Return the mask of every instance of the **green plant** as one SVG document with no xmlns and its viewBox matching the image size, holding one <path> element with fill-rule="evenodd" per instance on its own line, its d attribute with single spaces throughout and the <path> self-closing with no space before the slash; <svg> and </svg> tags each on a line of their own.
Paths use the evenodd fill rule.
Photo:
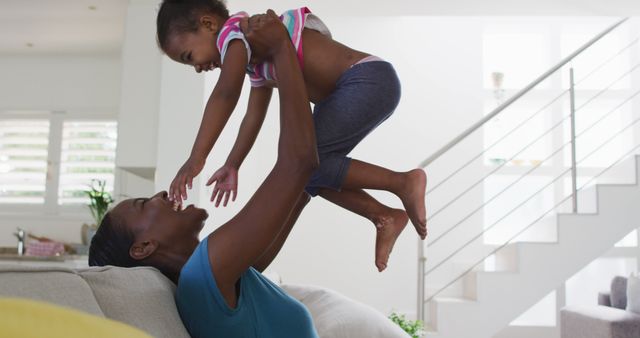
<svg viewBox="0 0 640 338">
<path fill-rule="evenodd" d="M 89 197 L 90 202 L 88 206 L 95 221 L 97 226 L 99 226 L 104 216 L 108 210 L 110 204 L 114 201 L 110 194 L 105 191 L 106 181 L 102 180 L 91 180 L 90 189 L 83 192 Z"/>
<path fill-rule="evenodd" d="M 406 319 L 405 314 L 397 314 L 396 312 L 392 312 L 388 319 L 395 323 L 399 326 L 413 338 L 420 338 L 424 336 L 425 332 L 423 322 L 419 320 L 414 321 Z"/>
</svg>

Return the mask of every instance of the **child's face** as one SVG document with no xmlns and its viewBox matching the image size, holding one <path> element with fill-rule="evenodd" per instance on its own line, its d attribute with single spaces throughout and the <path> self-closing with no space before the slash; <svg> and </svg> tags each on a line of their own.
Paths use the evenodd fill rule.
<svg viewBox="0 0 640 338">
<path fill-rule="evenodd" d="M 216 46 L 217 29 L 215 29 L 210 25 L 201 25 L 196 32 L 180 33 L 176 33 L 170 40 L 166 53 L 174 61 L 188 65 L 193 66 L 197 72 L 212 70 L 220 66 L 220 54 Z"/>
</svg>

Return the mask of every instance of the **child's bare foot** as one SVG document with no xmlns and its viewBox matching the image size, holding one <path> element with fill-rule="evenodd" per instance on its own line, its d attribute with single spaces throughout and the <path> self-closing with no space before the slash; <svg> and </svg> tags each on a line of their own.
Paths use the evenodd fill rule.
<svg viewBox="0 0 640 338">
<path fill-rule="evenodd" d="M 425 239 L 427 235 L 426 216 L 425 195 L 427 180 L 426 173 L 421 169 L 414 169 L 404 174 L 406 178 L 405 184 L 405 188 L 399 195 L 410 219 L 421 239 Z"/>
<path fill-rule="evenodd" d="M 398 209 L 391 209 L 391 213 L 387 215 L 379 217 L 375 220 L 377 232 L 376 234 L 375 255 L 375 265 L 381 273 L 385 268 L 386 270 L 388 260 L 396 240 L 405 227 L 408 222 L 408 215 L 404 210 Z"/>
</svg>

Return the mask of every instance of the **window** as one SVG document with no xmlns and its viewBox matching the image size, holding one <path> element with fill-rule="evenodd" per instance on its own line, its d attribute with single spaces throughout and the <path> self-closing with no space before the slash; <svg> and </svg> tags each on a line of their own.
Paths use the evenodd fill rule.
<svg viewBox="0 0 640 338">
<path fill-rule="evenodd" d="M 44 203 L 47 168 L 49 135 L 49 120 L 0 120 L 0 203 L 39 204 Z"/>
<path fill-rule="evenodd" d="M 54 214 L 64 210 L 73 210 L 73 205 L 85 205 L 88 201 L 83 191 L 87 189 L 92 179 L 104 180 L 108 191 L 113 194 L 117 132 L 117 124 L 114 120 L 91 118 L 78 118 L 61 113 L 37 112 L 19 112 L 0 116 L 0 209 L 7 211 L 21 211 L 21 205 L 30 212 L 38 208 Z"/>
<path fill-rule="evenodd" d="M 116 137 L 116 122 L 89 121 L 68 121 L 63 124 L 62 151 L 60 166 L 60 177 L 58 199 L 59 204 L 87 203 L 88 201 L 84 192 L 92 179 L 104 180 L 108 191 L 113 193 L 113 185 L 115 161 Z"/>
<path fill-rule="evenodd" d="M 514 89 L 520 89 L 527 85 L 548 69 L 551 62 L 549 49 L 548 38 L 544 31 L 544 26 L 541 26 L 543 32 L 527 32 L 525 28 L 532 28 L 518 25 L 513 26 L 493 27 L 486 28 L 492 33 L 485 33 L 483 41 L 484 73 L 484 89 L 494 88 L 490 77 L 493 72 L 500 72 L 505 74 L 503 88 Z M 540 85 L 547 86 L 548 82 Z M 519 29 L 524 31 L 518 33 Z"/>
</svg>

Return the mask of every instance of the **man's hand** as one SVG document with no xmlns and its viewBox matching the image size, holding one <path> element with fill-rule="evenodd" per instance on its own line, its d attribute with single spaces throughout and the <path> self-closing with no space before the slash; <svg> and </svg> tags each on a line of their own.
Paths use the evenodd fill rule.
<svg viewBox="0 0 640 338">
<path fill-rule="evenodd" d="M 199 161 L 194 159 L 190 157 L 183 165 L 178 172 L 172 182 L 170 186 L 169 194 L 169 198 L 174 201 L 181 203 L 182 201 L 187 199 L 187 186 L 190 190 L 192 187 L 192 183 L 193 179 L 200 173 L 204 166 L 204 161 Z"/>
<path fill-rule="evenodd" d="M 241 20 L 240 27 L 251 47 L 252 51 L 252 63 L 258 63 L 266 60 L 270 60 L 279 50 L 285 44 L 291 44 L 291 40 L 287 31 L 280 19 L 273 10 L 269 9 L 266 14 L 259 14 Z"/>
<path fill-rule="evenodd" d="M 223 206 L 226 207 L 230 196 L 231 196 L 232 201 L 235 201 L 237 192 L 238 174 L 237 168 L 228 165 L 224 165 L 213 174 L 206 184 L 208 186 L 216 182 L 211 198 L 212 203 L 216 198 L 215 206 L 218 207 L 222 199 L 224 198 Z"/>
</svg>

